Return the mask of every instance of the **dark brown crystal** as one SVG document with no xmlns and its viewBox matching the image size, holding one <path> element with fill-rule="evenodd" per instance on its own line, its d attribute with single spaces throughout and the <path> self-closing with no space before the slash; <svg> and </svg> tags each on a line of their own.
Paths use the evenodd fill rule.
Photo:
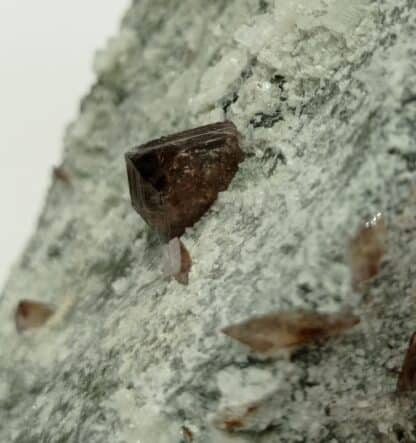
<svg viewBox="0 0 416 443">
<path fill-rule="evenodd" d="M 125 155 L 131 200 L 134 208 L 150 226 L 154 227 L 164 238 L 169 239 L 182 235 L 186 228 L 192 226 L 210 207 L 216 199 L 219 192 L 226 190 L 238 169 L 238 165 L 245 157 L 239 145 L 239 134 L 233 122 L 218 122 L 158 139 L 138 147 Z"/>
</svg>

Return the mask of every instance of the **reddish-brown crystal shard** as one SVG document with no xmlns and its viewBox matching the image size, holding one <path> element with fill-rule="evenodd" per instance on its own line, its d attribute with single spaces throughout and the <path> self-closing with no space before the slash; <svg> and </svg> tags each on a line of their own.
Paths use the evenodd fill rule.
<svg viewBox="0 0 416 443">
<path fill-rule="evenodd" d="M 164 247 L 163 262 L 164 271 L 166 275 L 173 276 L 180 284 L 187 285 L 189 281 L 189 277 L 188 275 L 192 266 L 192 260 L 188 251 L 181 240 L 177 236 L 168 242 Z"/>
<path fill-rule="evenodd" d="M 239 144 L 239 134 L 234 124 L 230 122 L 219 122 L 157 139 L 139 147 L 125 155 L 131 200 L 133 206 L 149 225 L 156 228 L 161 235 L 167 239 L 180 236 L 189 227 L 199 220 L 217 198 L 218 193 L 227 189 L 238 168 L 239 163 L 245 158 Z"/>
<path fill-rule="evenodd" d="M 268 397 L 264 398 L 245 402 L 236 402 L 226 406 L 216 411 L 212 418 L 212 423 L 219 428 L 230 432 L 241 431 L 251 431 L 255 427 L 259 430 L 259 425 L 265 429 L 271 424 L 264 415 L 268 407 L 267 401 Z"/>
<path fill-rule="evenodd" d="M 189 281 L 189 273 L 191 269 L 192 265 L 192 260 L 188 250 L 186 248 L 183 243 L 184 242 L 180 242 L 181 260 L 181 266 L 180 271 L 179 273 L 175 275 L 175 279 L 180 283 L 184 285 L 187 285 Z"/>
<path fill-rule="evenodd" d="M 54 313 L 54 310 L 49 306 L 45 304 L 36 301 L 28 300 L 21 300 L 16 308 L 15 317 L 15 322 L 17 331 L 21 332 L 28 329 L 34 328 L 38 328 L 44 325 L 48 320 Z"/>
<path fill-rule="evenodd" d="M 360 226 L 355 236 L 350 240 L 349 247 L 349 256 L 352 279 L 352 285 L 354 290 L 359 291 L 362 283 L 374 277 L 378 274 L 381 261 L 384 255 L 387 234 L 387 230 L 381 213 L 380 212 Z"/>
<path fill-rule="evenodd" d="M 358 317 L 348 312 L 343 312 L 331 314 L 324 314 L 312 312 L 300 311 L 295 311 L 291 312 L 287 311 L 268 314 L 263 316 L 252 318 L 239 324 L 229 326 L 223 329 L 222 332 L 250 347 L 255 352 L 266 354 L 272 354 L 280 349 L 287 348 L 294 348 L 318 340 L 327 338 L 341 333 L 357 324 L 360 321 Z"/>
<path fill-rule="evenodd" d="M 402 393 L 416 390 L 416 333 L 413 333 L 410 339 L 409 346 L 406 354 L 398 381 L 397 386 L 397 392 Z"/>
</svg>

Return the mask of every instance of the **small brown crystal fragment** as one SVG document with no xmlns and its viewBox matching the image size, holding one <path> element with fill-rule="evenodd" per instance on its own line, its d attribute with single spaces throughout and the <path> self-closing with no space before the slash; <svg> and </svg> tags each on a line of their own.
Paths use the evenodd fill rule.
<svg viewBox="0 0 416 443">
<path fill-rule="evenodd" d="M 396 389 L 398 393 L 403 393 L 416 390 L 416 332 L 411 336 L 408 348 L 398 380 Z"/>
<path fill-rule="evenodd" d="M 174 276 L 176 280 L 180 283 L 184 285 L 188 285 L 189 279 L 189 273 L 191 269 L 192 265 L 192 260 L 188 251 L 184 245 L 180 240 L 181 261 L 181 265 L 180 272 L 178 273 Z"/>
<path fill-rule="evenodd" d="M 235 418 L 231 419 L 224 421 L 224 429 L 230 432 L 235 431 L 239 429 L 244 427 L 244 422 L 238 418 Z"/>
<path fill-rule="evenodd" d="M 385 248 L 387 233 L 386 227 L 381 213 L 378 213 L 367 222 L 360 226 L 356 234 L 349 242 L 349 258 L 352 277 L 352 285 L 354 290 L 359 291 L 362 283 L 374 277 L 378 274 L 381 261 L 385 253 Z"/>
<path fill-rule="evenodd" d="M 291 312 L 279 312 L 253 318 L 239 324 L 229 326 L 223 329 L 222 332 L 250 347 L 252 351 L 265 354 L 272 354 L 280 349 L 297 347 L 314 341 L 327 338 L 331 336 L 339 334 L 359 323 L 359 317 L 347 312 L 343 312 L 332 314 L 325 314 L 302 311 L 295 311 Z"/>
<path fill-rule="evenodd" d="M 21 332 L 28 329 L 42 327 L 49 319 L 54 313 L 54 311 L 51 307 L 46 304 L 39 302 L 31 300 L 21 300 L 18 305 L 15 312 L 15 322 L 17 331 Z"/>
<path fill-rule="evenodd" d="M 239 134 L 234 124 L 228 121 L 211 124 L 158 139 L 141 146 L 125 155 L 131 200 L 133 207 L 151 227 L 155 227 L 162 236 L 168 239 L 182 235 L 186 228 L 192 226 L 210 207 L 217 198 L 218 193 L 227 189 L 238 168 L 239 163 L 245 158 L 239 144 Z"/>
<path fill-rule="evenodd" d="M 193 441 L 193 433 L 188 427 L 184 426 L 182 426 L 182 431 L 184 439 L 186 443 L 192 443 Z"/>
<path fill-rule="evenodd" d="M 233 403 L 224 407 L 222 407 L 211 416 L 211 421 L 214 426 L 218 428 L 229 432 L 246 431 L 252 431 L 255 429 L 258 431 L 264 430 L 272 425 L 269 419 L 268 409 L 270 410 L 270 397 L 265 397 L 257 400 L 252 400 L 246 403 Z"/>
<path fill-rule="evenodd" d="M 188 251 L 181 240 L 177 236 L 169 241 L 164 250 L 164 271 L 166 275 L 172 276 L 181 284 L 187 285 L 189 281 L 189 275 L 192 265 L 192 261 Z"/>
<path fill-rule="evenodd" d="M 67 171 L 61 166 L 57 166 L 53 168 L 53 175 L 55 179 L 63 182 L 68 185 L 72 184 L 71 183 L 71 180 Z"/>
<path fill-rule="evenodd" d="M 219 427 L 228 431 L 231 432 L 239 430 L 243 430 L 247 428 L 249 429 L 250 423 L 248 419 L 249 415 L 255 413 L 260 407 L 256 404 L 251 404 L 246 407 L 244 412 L 238 415 L 227 417 L 222 423 L 218 423 Z"/>
</svg>

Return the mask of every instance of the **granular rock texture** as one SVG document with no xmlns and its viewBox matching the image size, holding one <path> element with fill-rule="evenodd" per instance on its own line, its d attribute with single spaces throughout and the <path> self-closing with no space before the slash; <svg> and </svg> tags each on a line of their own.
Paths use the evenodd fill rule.
<svg viewBox="0 0 416 443">
<path fill-rule="evenodd" d="M 19 443 L 57 442 L 142 443 L 415 442 L 415 410 L 411 395 L 396 397 L 395 387 L 411 334 L 416 330 L 416 181 L 416 6 L 413 0 L 170 0 L 135 0 L 124 19 L 120 32 L 95 59 L 97 82 L 82 102 L 79 117 L 67 130 L 62 167 L 71 178 L 71 187 L 58 180 L 51 186 L 37 230 L 4 289 L 0 301 L 0 441 Z M 222 193 L 204 217 L 182 236 L 193 262 L 188 287 L 164 278 L 161 267 L 161 246 L 158 238 L 131 208 L 123 153 L 157 137 L 224 119 L 234 122 L 241 135 L 246 158 L 227 191 Z M 321 345 L 301 349 L 291 356 L 260 360 L 249 355 L 245 347 L 219 332 L 225 327 L 272 311 L 300 309 L 335 313 L 346 307 L 362 318 L 358 327 Z M 361 223 L 381 211 L 388 234 L 386 253 L 377 276 L 360 295 L 352 291 L 347 246 Z M 18 336 L 12 315 L 20 298 L 56 305 L 58 311 L 44 328 Z"/>
</svg>

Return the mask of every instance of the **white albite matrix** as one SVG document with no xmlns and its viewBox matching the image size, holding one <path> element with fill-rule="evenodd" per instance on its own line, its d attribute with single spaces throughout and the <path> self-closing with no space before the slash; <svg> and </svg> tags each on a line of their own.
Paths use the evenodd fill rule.
<svg viewBox="0 0 416 443">
<path fill-rule="evenodd" d="M 416 276 L 416 58 L 416 4 L 410 0 L 171 0 L 136 0 L 126 14 L 120 33 L 96 57 L 97 82 L 82 102 L 79 118 L 68 127 L 64 142 L 63 168 L 71 175 L 71 188 L 58 181 L 52 185 L 36 232 L 0 296 L 0 442 L 21 443 L 190 443 L 204 443 L 357 442 L 361 443 L 415 441 L 415 409 L 411 398 L 398 400 L 394 389 L 410 336 L 415 330 Z M 154 138 L 221 119 L 233 120 L 241 134 L 246 157 L 232 183 L 202 219 L 182 236 L 193 261 L 188 287 L 163 277 L 161 243 L 130 206 L 123 153 Z M 246 348 L 220 332 L 222 328 L 273 311 L 299 309 L 333 312 L 349 307 L 362 318 L 360 326 L 321 345 L 300 349 L 289 358 L 262 360 L 250 356 Z M 362 221 L 382 212 L 389 237 L 380 273 L 363 295 L 352 292 L 347 246 Z M 18 336 L 12 319 L 17 302 L 24 297 L 63 307 L 53 326 Z"/>
</svg>

